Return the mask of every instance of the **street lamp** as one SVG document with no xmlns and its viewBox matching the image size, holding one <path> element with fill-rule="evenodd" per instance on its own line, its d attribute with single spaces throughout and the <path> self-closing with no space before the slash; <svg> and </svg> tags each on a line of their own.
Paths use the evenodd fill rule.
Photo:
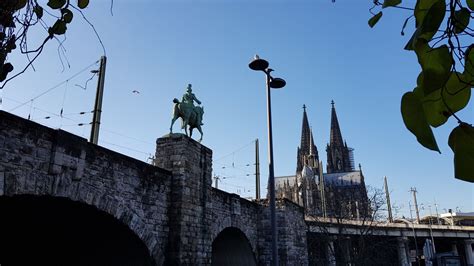
<svg viewBox="0 0 474 266">
<path fill-rule="evenodd" d="M 269 167 L 269 179 L 270 209 L 271 214 L 270 216 L 271 224 L 272 246 L 272 261 L 271 265 L 278 265 L 277 233 L 276 226 L 276 214 L 275 191 L 274 169 L 273 156 L 272 124 L 271 111 L 271 97 L 270 88 L 274 88 L 276 89 L 283 88 L 286 84 L 285 80 L 278 78 L 274 78 L 270 75 L 273 69 L 269 68 L 269 64 L 268 61 L 259 58 L 256 54 L 253 61 L 249 63 L 249 68 L 256 71 L 263 71 L 266 76 L 266 84 L 267 106 L 268 135 L 268 145 Z"/>
</svg>

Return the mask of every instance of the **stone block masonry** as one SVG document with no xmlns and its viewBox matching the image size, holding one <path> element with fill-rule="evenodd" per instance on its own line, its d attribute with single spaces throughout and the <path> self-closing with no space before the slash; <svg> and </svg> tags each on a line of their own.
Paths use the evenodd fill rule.
<svg viewBox="0 0 474 266">
<path fill-rule="evenodd" d="M 45 196 L 70 200 L 95 207 L 99 211 L 109 214 L 129 228 L 145 245 L 157 265 L 212 265 L 213 242 L 220 234 L 228 229 L 241 232 L 250 247 L 252 257 L 260 265 L 268 265 L 271 251 L 269 213 L 269 209 L 265 201 L 252 202 L 233 194 L 212 188 L 212 151 L 208 148 L 190 138 L 180 134 L 173 134 L 157 139 L 154 166 L 90 143 L 85 139 L 61 130 L 55 130 L 4 112 L 0 110 L 0 197 L 12 197 L 19 195 Z M 278 223 L 280 265 L 307 265 L 305 224 L 302 209 L 286 200 L 278 204 Z"/>
<path fill-rule="evenodd" d="M 164 261 L 164 251 L 167 244 L 169 231 L 167 214 L 171 187 L 171 172 L 164 170 L 93 144 L 82 138 L 61 130 L 54 130 L 30 121 L 15 116 L 0 110 L 0 196 L 7 197 L 18 195 L 50 196 L 60 198 L 65 198 L 93 206 L 99 210 L 109 214 L 129 227 L 146 245 L 150 253 L 157 263 L 161 265 Z"/>
<path fill-rule="evenodd" d="M 194 140 L 181 134 L 172 134 L 167 137 L 158 139 L 154 164 L 159 167 L 168 170 L 172 173 L 171 192 L 168 215 L 170 230 L 167 252 L 168 256 L 166 264 L 173 265 L 185 264 L 206 265 L 210 264 L 212 240 L 210 232 L 211 215 L 210 210 L 211 201 L 210 196 L 212 168 L 212 151 Z"/>
</svg>

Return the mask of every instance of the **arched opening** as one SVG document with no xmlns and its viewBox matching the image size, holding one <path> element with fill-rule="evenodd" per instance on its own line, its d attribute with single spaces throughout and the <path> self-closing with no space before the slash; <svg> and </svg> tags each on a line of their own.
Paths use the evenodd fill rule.
<svg viewBox="0 0 474 266">
<path fill-rule="evenodd" d="M 236 228 L 231 227 L 225 229 L 221 232 L 218 235 L 215 239 L 212 244 L 212 260 L 211 265 L 218 265 L 233 266 L 244 265 L 251 266 L 256 265 L 256 260 L 250 244 L 247 238 L 243 232 Z"/>
<path fill-rule="evenodd" d="M 125 225 L 110 215 L 92 206 L 62 198 L 43 196 L 32 196 L 23 195 L 10 197 L 0 196 L 0 265 L 71 265 L 75 266 L 84 265 L 156 265 L 144 243 Z"/>
</svg>

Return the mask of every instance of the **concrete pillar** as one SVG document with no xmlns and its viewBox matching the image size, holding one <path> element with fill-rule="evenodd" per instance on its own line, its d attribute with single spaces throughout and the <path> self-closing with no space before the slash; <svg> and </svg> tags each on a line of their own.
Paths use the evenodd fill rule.
<svg viewBox="0 0 474 266">
<path fill-rule="evenodd" d="M 334 240 L 332 239 L 330 239 L 328 243 L 327 250 L 328 266 L 334 266 L 336 265 L 336 261 L 335 252 L 336 252 L 334 244 Z"/>
<path fill-rule="evenodd" d="M 454 256 L 458 256 L 459 255 L 457 247 L 457 243 L 455 242 L 453 242 L 451 246 L 452 246 L 452 252 Z"/>
<path fill-rule="evenodd" d="M 411 265 L 409 259 L 408 250 L 407 248 L 408 238 L 404 237 L 399 237 L 398 239 L 397 237 L 398 245 L 397 247 L 399 264 L 401 266 L 407 266 Z"/>
<path fill-rule="evenodd" d="M 344 257 L 345 265 L 350 266 L 352 265 L 351 260 L 351 244 L 350 237 L 348 237 L 344 239 L 342 245 L 343 253 Z"/>
<path fill-rule="evenodd" d="M 168 242 L 165 254 L 165 265 L 209 265 L 212 257 L 212 242 L 210 230 L 212 218 L 210 207 L 210 195 L 212 179 L 211 175 L 212 167 L 212 151 L 194 140 L 182 134 L 171 134 L 156 140 L 157 144 L 154 165 L 170 171 L 172 175 L 170 201 L 168 205 L 168 222 L 170 229 Z"/>
<path fill-rule="evenodd" d="M 290 265 L 307 266 L 308 262 L 307 225 L 305 221 L 304 210 L 302 207 L 286 199 L 276 200 L 276 207 L 277 229 L 279 265 Z M 262 214 L 258 230 L 259 232 L 259 239 L 263 240 L 268 239 L 267 237 L 271 232 L 269 231 L 270 217 L 270 212 L 269 207 L 263 206 Z M 270 250 L 266 248 L 271 246 L 271 241 L 266 241 L 261 243 L 259 250 L 263 252 L 262 253 L 259 253 L 259 265 L 267 265 L 270 260 L 266 255 Z M 263 253 L 267 253 L 262 258 Z"/>
<path fill-rule="evenodd" d="M 466 256 L 466 261 L 468 266 L 474 266 L 474 255 L 472 246 L 474 243 L 474 239 L 468 239 L 464 241 L 465 252 Z"/>
</svg>

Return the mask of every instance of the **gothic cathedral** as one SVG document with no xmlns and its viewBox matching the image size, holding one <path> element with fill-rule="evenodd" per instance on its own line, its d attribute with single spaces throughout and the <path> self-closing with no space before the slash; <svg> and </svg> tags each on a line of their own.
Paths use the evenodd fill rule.
<svg viewBox="0 0 474 266">
<path fill-rule="evenodd" d="M 277 198 L 286 198 L 296 203 L 304 208 L 306 215 L 326 217 L 334 217 L 348 219 L 361 219 L 370 215 L 370 204 L 368 198 L 363 174 L 360 168 L 356 171 L 354 168 L 353 149 L 349 148 L 343 140 L 334 104 L 332 100 L 330 135 L 330 141 L 326 148 L 327 156 L 326 173 L 323 173 L 323 165 L 319 158 L 318 151 L 313 139 L 313 133 L 308 121 L 306 110 L 306 106 L 303 106 L 303 116 L 300 146 L 297 149 L 297 158 L 296 175 L 276 177 L 275 181 Z"/>
</svg>

